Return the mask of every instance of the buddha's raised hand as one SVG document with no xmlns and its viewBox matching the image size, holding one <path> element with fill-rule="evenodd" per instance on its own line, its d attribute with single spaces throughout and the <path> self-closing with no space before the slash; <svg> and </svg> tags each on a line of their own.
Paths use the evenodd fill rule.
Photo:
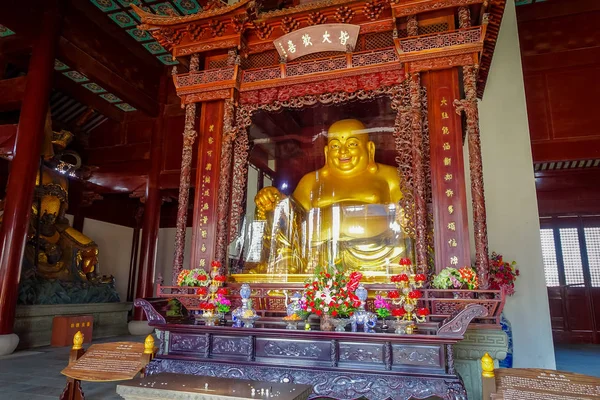
<svg viewBox="0 0 600 400">
<path fill-rule="evenodd" d="M 258 192 L 254 199 L 256 206 L 256 217 L 260 219 L 265 219 L 265 213 L 273 210 L 279 201 L 284 197 L 278 189 L 272 186 L 270 186 L 262 189 Z"/>
</svg>

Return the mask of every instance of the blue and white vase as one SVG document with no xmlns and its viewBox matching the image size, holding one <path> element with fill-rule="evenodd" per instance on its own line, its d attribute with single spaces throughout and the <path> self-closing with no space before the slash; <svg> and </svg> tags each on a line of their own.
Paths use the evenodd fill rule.
<svg viewBox="0 0 600 400">
<path fill-rule="evenodd" d="M 508 346 L 507 355 L 505 359 L 499 361 L 499 368 L 513 368 L 513 340 L 512 327 L 510 321 L 506 318 L 504 313 L 502 311 L 500 324 L 503 332 L 505 332 L 508 338 Z"/>
</svg>

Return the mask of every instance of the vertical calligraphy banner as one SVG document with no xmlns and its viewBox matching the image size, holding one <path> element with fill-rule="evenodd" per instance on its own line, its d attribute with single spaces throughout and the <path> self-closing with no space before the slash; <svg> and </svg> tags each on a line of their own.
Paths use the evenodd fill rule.
<svg viewBox="0 0 600 400">
<path fill-rule="evenodd" d="M 430 135 L 430 145 L 434 226 L 434 239 L 436 272 L 447 267 L 453 267 L 458 268 L 471 265 L 464 165 L 462 142 L 462 130 L 460 118 L 455 112 L 453 104 L 454 100 L 459 98 L 458 74 L 455 69 L 428 72 L 425 79 L 428 92 L 428 116 Z"/>
<path fill-rule="evenodd" d="M 214 257 L 217 229 L 217 217 L 218 187 L 224 107 L 224 101 L 202 102 L 199 139 L 198 137 L 198 158 L 196 172 L 191 259 L 191 268 L 209 268 Z"/>
</svg>

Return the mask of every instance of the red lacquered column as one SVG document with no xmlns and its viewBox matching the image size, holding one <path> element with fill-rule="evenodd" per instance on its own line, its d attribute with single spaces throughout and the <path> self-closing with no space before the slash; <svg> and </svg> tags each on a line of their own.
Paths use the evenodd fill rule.
<svg viewBox="0 0 600 400">
<path fill-rule="evenodd" d="M 46 2 L 47 8 L 42 17 L 40 34 L 33 48 L 15 143 L 14 156 L 9 177 L 2 225 L 0 232 L 0 335 L 12 334 L 13 330 L 21 264 L 29 220 L 30 208 L 33 198 L 36 175 L 39 168 L 39 160 L 52 77 L 57 39 L 61 23 L 57 0 Z"/>
<path fill-rule="evenodd" d="M 159 187 L 159 182 L 162 156 L 164 107 L 164 100 L 166 96 L 166 80 L 163 76 L 161 80 L 161 96 L 160 113 L 155 124 L 151 140 L 151 150 L 150 157 L 151 165 L 146 188 L 146 197 L 145 206 L 142 223 L 142 233 L 140 251 L 140 260 L 138 270 L 135 298 L 142 298 L 153 297 L 153 291 L 155 264 L 155 259 L 158 237 L 162 199 Z M 134 313 L 134 320 L 141 321 L 145 319 L 141 308 L 135 308 Z"/>
</svg>

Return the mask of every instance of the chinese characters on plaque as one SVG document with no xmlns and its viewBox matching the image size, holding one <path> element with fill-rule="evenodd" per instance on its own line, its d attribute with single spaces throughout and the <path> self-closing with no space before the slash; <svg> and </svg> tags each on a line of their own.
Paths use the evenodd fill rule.
<svg viewBox="0 0 600 400">
<path fill-rule="evenodd" d="M 202 147 L 205 151 L 204 162 L 202 170 L 196 173 L 201 174 L 200 207 L 199 229 L 200 245 L 200 254 L 198 267 L 207 267 L 207 253 L 208 226 L 211 207 L 211 183 L 213 167 L 215 162 L 213 155 L 215 151 L 215 137 L 215 126 L 211 124 L 208 130 L 208 135 L 206 135 L 206 141 Z"/>
<path fill-rule="evenodd" d="M 449 99 L 444 96 L 440 99 L 439 107 L 440 111 L 442 140 L 441 149 L 443 169 L 443 178 L 445 198 L 445 210 L 443 211 L 446 215 L 448 221 L 445 225 L 449 239 L 447 241 L 449 258 L 447 261 L 450 266 L 457 267 L 459 264 L 459 260 L 456 254 L 458 244 L 455 236 L 457 228 L 456 222 L 454 219 L 454 202 L 456 201 L 455 194 L 458 190 L 452 169 L 453 160 L 452 159 L 452 143 L 451 136 L 455 134 L 449 116 L 452 112 Z"/>
<path fill-rule="evenodd" d="M 289 61 L 308 54 L 330 51 L 339 51 L 341 52 L 352 51 L 355 47 L 359 32 L 361 26 L 348 24 L 323 24 L 311 26 L 291 32 L 275 40 L 274 44 L 281 58 Z"/>
</svg>

